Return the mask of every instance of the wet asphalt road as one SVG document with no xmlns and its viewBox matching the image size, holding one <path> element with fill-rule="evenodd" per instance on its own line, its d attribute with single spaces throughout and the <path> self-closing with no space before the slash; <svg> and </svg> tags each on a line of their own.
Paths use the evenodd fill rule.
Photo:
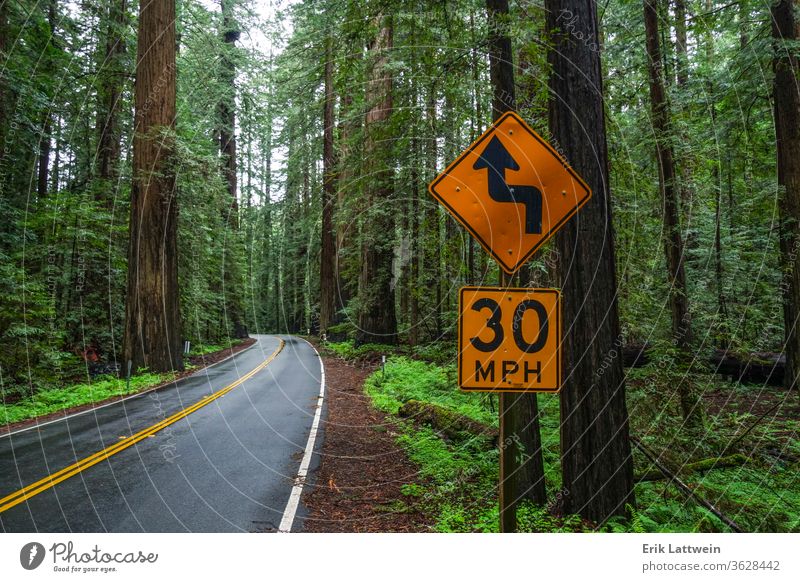
<svg viewBox="0 0 800 582">
<path fill-rule="evenodd" d="M 285 346 L 267 366 L 229 392 L 164 429 L 0 513 L 0 530 L 10 532 L 184 532 L 273 531 L 280 523 L 309 434 L 320 389 L 321 366 L 313 348 L 301 339 L 284 336 Z M 181 380 L 170 387 L 23 432 L 0 437 L 0 509 L 7 496 L 159 422 L 231 384 L 267 360 L 281 345 L 277 336 L 256 336 L 259 342 L 232 358 Z M 302 506 L 294 530 L 301 523 Z M 319 463 L 315 454 L 312 469 Z"/>
</svg>

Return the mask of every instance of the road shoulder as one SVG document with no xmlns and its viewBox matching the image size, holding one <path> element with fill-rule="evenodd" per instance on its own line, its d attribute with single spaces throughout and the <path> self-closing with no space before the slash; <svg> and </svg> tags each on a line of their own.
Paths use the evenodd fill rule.
<svg viewBox="0 0 800 582">
<path fill-rule="evenodd" d="M 423 515 L 408 504 L 408 500 L 401 492 L 402 485 L 414 482 L 417 469 L 397 443 L 396 419 L 373 408 L 363 389 L 363 382 L 374 369 L 350 364 L 339 358 L 323 355 L 327 388 L 327 418 L 325 424 L 325 438 L 321 451 L 322 457 L 313 488 L 309 488 L 303 495 L 303 501 L 308 513 L 304 520 L 302 531 L 311 532 L 412 532 L 431 531 Z"/>
</svg>

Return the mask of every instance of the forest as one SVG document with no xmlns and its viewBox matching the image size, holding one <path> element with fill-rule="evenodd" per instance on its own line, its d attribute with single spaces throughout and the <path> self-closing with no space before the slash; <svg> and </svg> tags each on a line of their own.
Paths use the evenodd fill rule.
<svg viewBox="0 0 800 582">
<path fill-rule="evenodd" d="M 522 394 L 510 404 L 519 440 L 519 527 L 526 531 L 800 531 L 800 395 L 800 256 L 800 2 L 796 0 L 428 0 L 152 0 L 1 0 L 0 22 L 0 423 L 9 423 L 157 383 L 185 369 L 189 357 L 238 344 L 250 334 L 294 334 L 312 338 L 325 352 L 364 366 L 389 358 L 364 386 L 376 408 L 394 417 L 414 416 L 397 441 L 419 467 L 419 481 L 403 485 L 407 501 L 431 514 L 437 531 L 496 531 L 497 451 L 461 434 L 497 426 L 497 395 L 459 393 L 455 378 L 459 289 L 471 285 L 559 288 L 563 295 L 565 383 L 559 396 Z M 592 186 L 592 200 L 511 279 L 428 191 L 428 184 L 501 115 L 513 109 Z M 461 423 L 458 435 L 443 435 L 442 418 Z"/>
</svg>

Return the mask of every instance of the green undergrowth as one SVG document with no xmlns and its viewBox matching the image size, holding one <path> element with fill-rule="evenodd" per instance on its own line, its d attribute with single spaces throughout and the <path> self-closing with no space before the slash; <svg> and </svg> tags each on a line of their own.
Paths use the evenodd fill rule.
<svg viewBox="0 0 800 582">
<path fill-rule="evenodd" d="M 200 345 L 192 345 L 190 351 L 188 355 L 191 357 L 196 356 L 206 355 L 212 353 L 224 350 L 230 347 L 217 344 L 202 344 Z"/>
<path fill-rule="evenodd" d="M 757 425 L 730 450 L 725 450 L 757 417 L 734 412 L 703 413 L 701 425 L 687 430 L 679 415 L 677 399 L 667 392 L 679 379 L 644 368 L 629 376 L 628 397 L 632 431 L 671 468 L 736 452 L 748 458 L 744 465 L 681 476 L 685 483 L 747 531 L 775 532 L 800 531 L 800 481 L 798 474 L 800 451 L 797 438 L 799 421 L 774 419 Z M 406 507 L 414 507 L 432 517 L 436 532 L 498 531 L 498 517 L 496 491 L 499 452 L 478 439 L 453 442 L 432 428 L 397 417 L 398 442 L 420 470 L 415 480 L 403 486 Z M 375 407 L 394 416 L 410 400 L 436 404 L 488 426 L 497 426 L 496 401 L 482 393 L 465 393 L 458 391 L 455 364 L 440 365 L 415 359 L 416 355 L 390 356 L 384 370 L 378 369 L 365 381 L 365 390 Z M 635 487 L 636 505 L 628 507 L 629 518 L 616 517 L 598 528 L 605 532 L 724 532 L 729 530 L 721 520 L 665 480 L 638 483 Z M 559 406 L 557 397 L 538 395 L 547 494 L 554 504 L 561 488 L 559 453 Z M 576 516 L 556 517 L 546 508 L 523 502 L 518 508 L 519 531 L 548 532 L 597 530 Z M 728 384 L 707 375 L 694 378 L 696 393 L 706 396 L 716 389 L 747 399 L 751 388 Z M 634 450 L 634 466 L 637 475 L 654 469 L 646 458 Z"/>
<path fill-rule="evenodd" d="M 18 387 L 0 391 L 2 398 L 0 405 L 0 425 L 18 422 L 49 414 L 74 407 L 97 403 L 113 397 L 130 395 L 166 382 L 174 377 L 172 373 L 151 373 L 145 372 L 131 377 L 129 386 L 125 380 L 109 375 L 98 376 L 87 382 L 57 384 L 40 384 L 33 394 L 20 392 Z M 228 346 L 217 344 L 197 344 L 191 347 L 189 356 L 206 355 L 237 346 L 246 340 L 237 340 Z M 185 370 L 192 370 L 200 367 L 185 360 Z"/>
<path fill-rule="evenodd" d="M 201 356 L 233 348 L 247 341 L 246 339 L 238 339 L 232 341 L 226 345 L 227 344 L 219 344 L 215 343 L 205 344 L 199 344 L 201 343 L 191 345 L 190 351 L 188 355 L 190 357 Z"/>
<path fill-rule="evenodd" d="M 383 355 L 389 356 L 395 354 L 405 353 L 406 349 L 400 346 L 392 345 L 368 343 L 356 347 L 352 341 L 345 341 L 343 342 L 328 342 L 323 345 L 323 350 L 330 352 L 341 358 L 348 360 L 368 360 L 373 361 L 380 360 Z"/>
<path fill-rule="evenodd" d="M 41 390 L 31 396 L 22 399 L 12 404 L 5 404 L 5 393 L 3 402 L 0 406 L 0 423 L 5 424 L 13 423 L 60 411 L 72 407 L 95 403 L 114 397 L 132 394 L 168 381 L 172 377 L 170 373 L 158 374 L 150 373 L 131 376 L 129 388 L 125 380 L 109 376 L 101 376 L 88 383 L 75 384 L 68 386 Z"/>
<path fill-rule="evenodd" d="M 432 516 L 435 530 L 441 532 L 498 532 L 497 486 L 498 448 L 487 448 L 482 438 L 451 442 L 432 428 L 415 424 L 412 420 L 397 420 L 400 431 L 398 442 L 419 469 L 416 482 L 405 484 L 402 490 L 409 507 L 415 507 Z M 365 389 L 375 407 L 385 412 L 396 415 L 403 404 L 411 400 L 436 404 L 487 426 L 497 427 L 496 399 L 486 394 L 459 392 L 456 387 L 456 370 L 453 364 L 442 366 L 402 356 L 389 358 L 384 369 L 374 373 L 365 381 Z M 547 485 L 554 490 L 559 489 L 557 432 L 558 428 L 558 412 L 555 398 L 540 397 L 541 422 Z M 574 516 L 564 519 L 552 516 L 547 510 L 524 502 L 518 509 L 519 531 L 580 531 L 582 527 L 580 519 Z"/>
</svg>

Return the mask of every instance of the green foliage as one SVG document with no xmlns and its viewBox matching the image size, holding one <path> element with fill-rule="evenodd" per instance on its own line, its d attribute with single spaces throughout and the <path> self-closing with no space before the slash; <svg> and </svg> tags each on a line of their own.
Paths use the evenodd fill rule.
<svg viewBox="0 0 800 582">
<path fill-rule="evenodd" d="M 797 434 L 800 422 L 783 420 L 754 429 L 741 443 L 741 451 L 749 451 L 747 465 L 731 468 L 710 468 L 683 477 L 697 493 L 714 504 L 748 531 L 796 531 L 800 525 L 800 492 L 797 469 L 800 460 Z M 419 469 L 419 482 L 403 486 L 402 493 L 435 518 L 437 531 L 497 531 L 496 485 L 498 450 L 487 450 L 475 441 L 450 442 L 431 427 L 415 425 L 412 420 L 402 420 L 397 441 Z M 673 467 L 700 460 L 713 467 L 709 457 L 716 455 L 755 418 L 733 412 L 709 416 L 702 438 L 685 433 L 677 404 L 657 395 L 678 380 L 677 372 L 665 372 L 657 365 L 629 371 L 630 403 L 634 433 L 653 449 L 662 452 L 662 461 Z M 380 369 L 368 377 L 364 388 L 376 408 L 395 415 L 402 404 L 413 400 L 436 404 L 485 424 L 496 425 L 496 415 L 485 396 L 458 391 L 452 367 L 396 356 L 388 358 L 385 375 Z M 714 515 L 663 480 L 636 484 L 637 507 L 628 506 L 629 518 L 616 517 L 599 527 L 603 532 L 665 532 L 728 531 L 727 527 Z M 549 492 L 560 490 L 559 417 L 557 399 L 540 398 L 540 421 L 547 487 Z M 588 531 L 596 527 L 575 516 L 553 516 L 548 508 L 524 502 L 518 508 L 519 531 L 550 532 Z M 719 383 L 701 374 L 694 375 L 701 392 L 715 388 Z M 779 457 L 752 455 L 753 447 L 769 447 L 772 442 Z M 649 463 L 636 452 L 635 458 L 637 473 L 650 469 Z M 748 389 L 742 386 L 740 398 L 746 398 Z"/>
<path fill-rule="evenodd" d="M 410 359 L 406 357 L 393 357 L 388 359 L 385 368 L 385 375 L 381 372 L 374 374 L 368 378 L 364 388 L 378 409 L 395 414 L 402 404 L 411 400 L 433 403 L 447 408 L 481 423 L 492 426 L 497 426 L 496 414 L 491 413 L 486 395 L 464 393 L 455 389 L 455 368 L 451 366 L 445 368 L 438 365 Z"/>
<path fill-rule="evenodd" d="M 59 388 L 41 389 L 31 396 L 12 404 L 6 404 L 6 393 L 3 389 L 3 402 L 0 406 L 0 423 L 7 424 L 29 419 L 78 406 L 98 403 L 113 397 L 132 394 L 163 383 L 171 379 L 171 374 L 158 374 L 146 373 L 131 377 L 129 389 L 125 380 L 111 377 L 98 377 L 91 382 L 71 385 Z"/>
</svg>

